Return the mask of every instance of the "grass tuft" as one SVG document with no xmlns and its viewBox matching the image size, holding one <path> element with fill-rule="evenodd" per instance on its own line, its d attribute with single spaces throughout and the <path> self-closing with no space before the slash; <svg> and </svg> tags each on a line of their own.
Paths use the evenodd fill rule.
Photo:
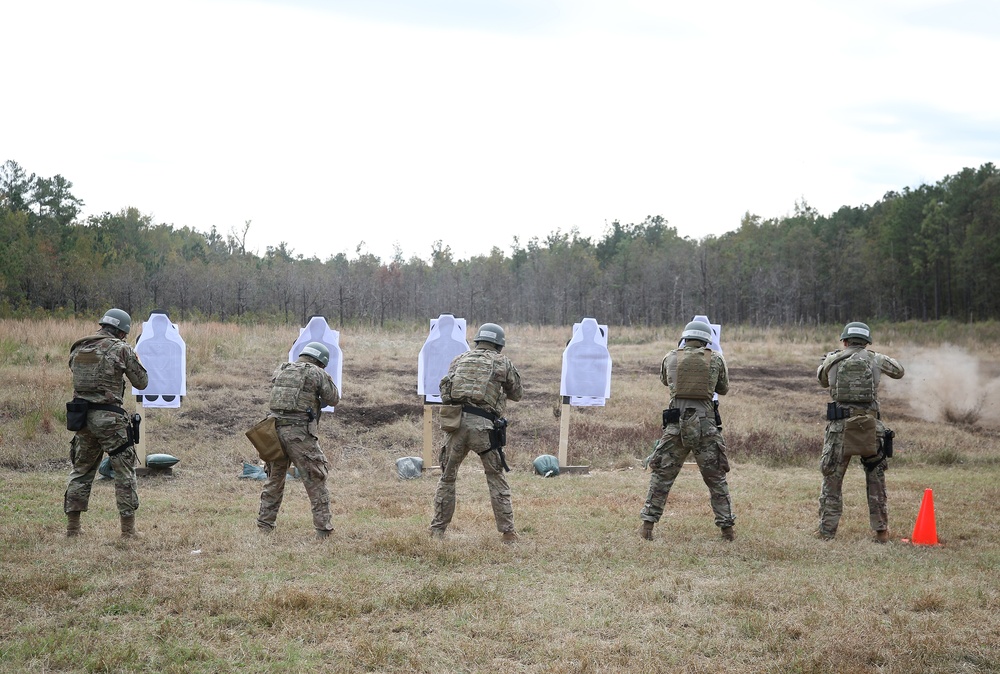
<svg viewBox="0 0 1000 674">
<path fill-rule="evenodd" d="M 519 542 L 507 547 L 498 540 L 481 464 L 471 455 L 458 476 L 456 517 L 443 540 L 427 536 L 438 475 L 397 480 L 394 460 L 423 453 L 423 406 L 416 396 L 416 358 L 427 327 L 343 329 L 344 398 L 334 415 L 324 415 L 317 433 L 329 463 L 334 535 L 317 544 L 302 480 L 289 479 L 275 532 L 264 538 L 255 530 L 261 482 L 239 480 L 243 462 L 257 458 L 242 433 L 265 413 L 268 380 L 297 334 L 297 327 L 193 323 L 180 326 L 188 345 L 188 395 L 179 410 L 142 410 L 148 450 L 181 458 L 170 477 L 140 477 L 139 541 L 121 542 L 113 481 L 96 481 L 80 538 L 67 539 L 61 501 L 69 468 L 63 406 L 71 390 L 65 355 L 72 341 L 94 329 L 90 322 L 0 322 L 0 672 L 365 672 L 921 672 L 994 671 L 1000 659 L 1000 594 L 994 580 L 1000 537 L 990 517 L 998 497 L 1000 417 L 992 396 L 1000 366 L 997 325 L 878 325 L 880 349 L 903 360 L 908 377 L 884 382 L 883 420 L 897 432 L 897 454 L 887 475 L 893 540 L 910 531 L 927 487 L 934 487 L 940 548 L 872 544 L 863 470 L 853 461 L 844 480 L 844 513 L 834 542 L 814 538 L 826 393 L 814 380 L 817 357 L 835 346 L 840 327 L 726 327 L 731 389 L 721 402 L 738 539 L 722 542 L 699 470 L 686 464 L 678 475 L 651 542 L 636 535 L 651 474 L 638 468 L 657 437 L 666 395 L 657 370 L 679 327 L 612 328 L 613 396 L 601 408 L 562 408 L 558 394 L 560 357 L 568 329 L 540 326 L 508 326 L 508 353 L 522 374 L 526 396 L 508 407 L 510 482 Z M 977 420 L 944 413 L 929 391 L 960 400 L 932 380 L 936 353 L 987 378 L 961 391 L 981 398 Z M 570 464 L 588 463 L 588 475 L 533 476 L 531 461 L 540 454 L 558 454 L 561 417 L 568 413 Z M 866 581 L 843 569 L 878 569 L 879 582 Z M 434 423 L 431 445 L 436 450 L 444 439 Z"/>
</svg>

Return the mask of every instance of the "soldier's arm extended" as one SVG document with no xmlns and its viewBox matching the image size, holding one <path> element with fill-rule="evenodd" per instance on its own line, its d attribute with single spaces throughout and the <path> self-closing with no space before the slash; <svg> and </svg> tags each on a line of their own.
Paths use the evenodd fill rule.
<svg viewBox="0 0 1000 674">
<path fill-rule="evenodd" d="M 504 391 L 508 399 L 512 401 L 517 401 L 521 400 L 523 394 L 523 390 L 519 373 L 513 363 L 507 360 L 507 378 L 503 385 Z"/>
<path fill-rule="evenodd" d="M 322 374 L 320 386 L 317 391 L 317 395 L 322 404 L 321 407 L 328 406 L 336 406 L 340 400 L 339 390 L 328 373 L 321 371 Z"/>
<path fill-rule="evenodd" d="M 148 385 L 148 373 L 133 350 L 126 345 L 121 351 L 121 356 L 123 360 L 124 374 L 135 388 L 140 390 L 145 389 Z"/>
<path fill-rule="evenodd" d="M 904 375 L 904 367 L 896 360 L 883 354 L 877 353 L 875 355 L 876 362 L 881 372 L 894 379 L 901 379 Z"/>
<path fill-rule="evenodd" d="M 724 359 L 720 354 L 713 354 L 713 360 L 718 359 L 718 363 L 717 367 L 719 368 L 718 376 L 714 392 L 720 395 L 724 395 L 728 393 L 729 389 L 728 369 Z"/>
<path fill-rule="evenodd" d="M 827 353 L 822 360 L 821 364 L 817 370 L 817 378 L 820 384 L 824 388 L 829 388 L 829 371 L 834 359 L 840 352 L 838 349 Z"/>
</svg>

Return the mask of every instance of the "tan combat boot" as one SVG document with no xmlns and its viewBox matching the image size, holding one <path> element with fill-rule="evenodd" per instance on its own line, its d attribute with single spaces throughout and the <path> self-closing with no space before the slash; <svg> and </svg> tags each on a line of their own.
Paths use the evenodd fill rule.
<svg viewBox="0 0 1000 674">
<path fill-rule="evenodd" d="M 650 521 L 643 521 L 641 526 L 639 530 L 639 535 L 641 539 L 648 540 L 653 540 L 653 533 L 654 523 Z"/>
<path fill-rule="evenodd" d="M 727 541 L 735 541 L 735 536 L 734 527 L 730 526 L 721 528 L 721 534 L 723 539 Z"/>
<path fill-rule="evenodd" d="M 501 539 L 502 543 L 507 544 L 512 544 L 517 542 L 519 537 L 515 531 L 508 531 L 502 533 Z"/>
<path fill-rule="evenodd" d="M 67 524 L 66 537 L 75 537 L 79 535 L 81 531 L 81 513 L 78 511 L 67 513 Z"/>
<path fill-rule="evenodd" d="M 135 518 L 133 514 L 132 516 L 120 516 L 121 530 L 121 538 L 138 538 L 139 535 L 135 528 Z"/>
<path fill-rule="evenodd" d="M 332 530 L 316 530 L 316 539 L 319 541 L 327 540 L 332 535 Z"/>
<path fill-rule="evenodd" d="M 875 531 L 875 542 L 882 544 L 885 544 L 889 542 L 889 534 L 888 530 Z"/>
</svg>

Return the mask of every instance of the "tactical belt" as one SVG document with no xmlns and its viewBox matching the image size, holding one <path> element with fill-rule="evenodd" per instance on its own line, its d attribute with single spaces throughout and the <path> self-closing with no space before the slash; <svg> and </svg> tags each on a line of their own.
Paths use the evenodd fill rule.
<svg viewBox="0 0 1000 674">
<path fill-rule="evenodd" d="M 296 425 L 307 425 L 316 419 L 315 415 L 312 409 L 310 409 L 304 412 L 300 412 L 283 410 L 279 410 L 278 413 L 287 415 L 300 414 L 304 416 L 291 419 L 276 419 L 275 426 L 280 427 Z"/>
<path fill-rule="evenodd" d="M 833 421 L 858 416 L 869 416 L 874 414 L 878 418 L 877 412 L 869 408 L 859 407 L 842 406 L 835 402 L 827 403 L 827 420 Z"/>
<path fill-rule="evenodd" d="M 464 412 L 487 419 L 494 422 L 498 419 L 497 415 L 493 413 L 471 405 L 465 404 L 461 407 Z"/>
<path fill-rule="evenodd" d="M 93 403 L 88 401 L 88 410 L 95 410 L 108 411 L 117 413 L 122 414 L 127 414 L 126 409 L 114 405 Z"/>
<path fill-rule="evenodd" d="M 275 424 L 276 427 L 284 427 L 298 425 L 308 425 L 308 419 L 303 418 L 298 420 L 280 420 L 276 419 Z"/>
</svg>

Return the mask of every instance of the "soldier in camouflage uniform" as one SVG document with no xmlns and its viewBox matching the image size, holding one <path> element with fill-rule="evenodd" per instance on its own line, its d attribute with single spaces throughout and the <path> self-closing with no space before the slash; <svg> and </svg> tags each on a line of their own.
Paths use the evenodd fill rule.
<svg viewBox="0 0 1000 674">
<path fill-rule="evenodd" d="M 139 505 L 135 467 L 137 459 L 132 437 L 130 419 L 123 406 L 126 377 L 135 388 L 142 389 L 148 385 L 148 375 L 133 349 L 124 340 L 130 329 L 132 318 L 123 310 L 112 308 L 100 319 L 97 333 L 78 340 L 71 347 L 69 365 L 73 375 L 74 401 L 87 401 L 86 425 L 76 432 L 70 447 L 72 468 L 64 498 L 64 511 L 67 515 L 67 536 L 77 536 L 80 532 L 80 513 L 87 511 L 93 482 L 104 453 L 108 453 L 114 474 L 116 501 L 120 516 L 122 537 L 136 537 L 134 516 Z"/>
<path fill-rule="evenodd" d="M 722 355 L 706 347 L 711 340 L 711 326 L 697 320 L 687 324 L 682 334 L 683 346 L 668 353 L 661 363 L 660 379 L 670 390 L 669 408 L 664 413 L 664 431 L 647 463 L 652 472 L 645 505 L 640 514 L 642 522 L 639 532 L 642 539 L 651 540 L 654 524 L 660 520 L 669 492 L 689 453 L 693 454 L 705 483 L 709 487 L 711 507 L 724 540 L 734 540 L 734 518 L 726 474 L 730 470 L 721 429 L 716 420 L 713 394 L 725 395 L 729 390 L 728 371 Z"/>
<path fill-rule="evenodd" d="M 887 496 L 884 472 L 887 468 L 886 437 L 891 442 L 891 432 L 887 435 L 879 413 L 878 390 L 880 376 L 884 374 L 894 379 L 903 377 L 904 369 L 896 359 L 866 349 L 872 342 L 870 328 L 865 323 L 851 322 L 845 326 L 841 339 L 844 349 L 828 353 L 816 373 L 821 386 L 829 389 L 833 403 L 829 404 L 821 464 L 823 477 L 819 507 L 820 524 L 817 535 L 824 540 L 834 539 L 843 510 L 842 487 L 844 477 L 852 456 L 858 455 L 865 471 L 867 496 L 871 527 L 879 544 L 889 541 Z"/>
<path fill-rule="evenodd" d="M 276 418 L 276 430 L 285 454 L 282 458 L 267 463 L 266 470 L 268 477 L 263 488 L 257 525 L 262 533 L 270 533 L 274 527 L 283 496 L 287 470 L 292 463 L 297 469 L 310 500 L 317 539 L 327 538 L 332 530 L 329 493 L 326 484 L 329 466 L 319 445 L 316 433 L 322 407 L 337 405 L 340 399 L 339 391 L 325 368 L 330 358 L 329 348 L 319 342 L 310 342 L 303 349 L 296 362 L 283 364 L 273 373 L 269 416 Z"/>
<path fill-rule="evenodd" d="M 475 338 L 475 347 L 454 358 L 440 384 L 442 403 L 452 405 L 463 405 L 459 430 L 445 433 L 445 443 L 440 460 L 442 471 L 434 499 L 434 514 L 430 527 L 431 535 L 442 536 L 453 518 L 456 502 L 456 483 L 459 467 L 470 450 L 479 455 L 485 472 L 497 529 L 506 544 L 516 541 L 510 489 L 504 474 L 500 451 L 491 450 L 491 433 L 495 426 L 495 420 L 504 417 L 506 400 L 519 401 L 523 392 L 519 373 L 513 364 L 501 351 L 505 344 L 505 333 L 499 325 L 487 323 L 480 327 Z"/>
</svg>

